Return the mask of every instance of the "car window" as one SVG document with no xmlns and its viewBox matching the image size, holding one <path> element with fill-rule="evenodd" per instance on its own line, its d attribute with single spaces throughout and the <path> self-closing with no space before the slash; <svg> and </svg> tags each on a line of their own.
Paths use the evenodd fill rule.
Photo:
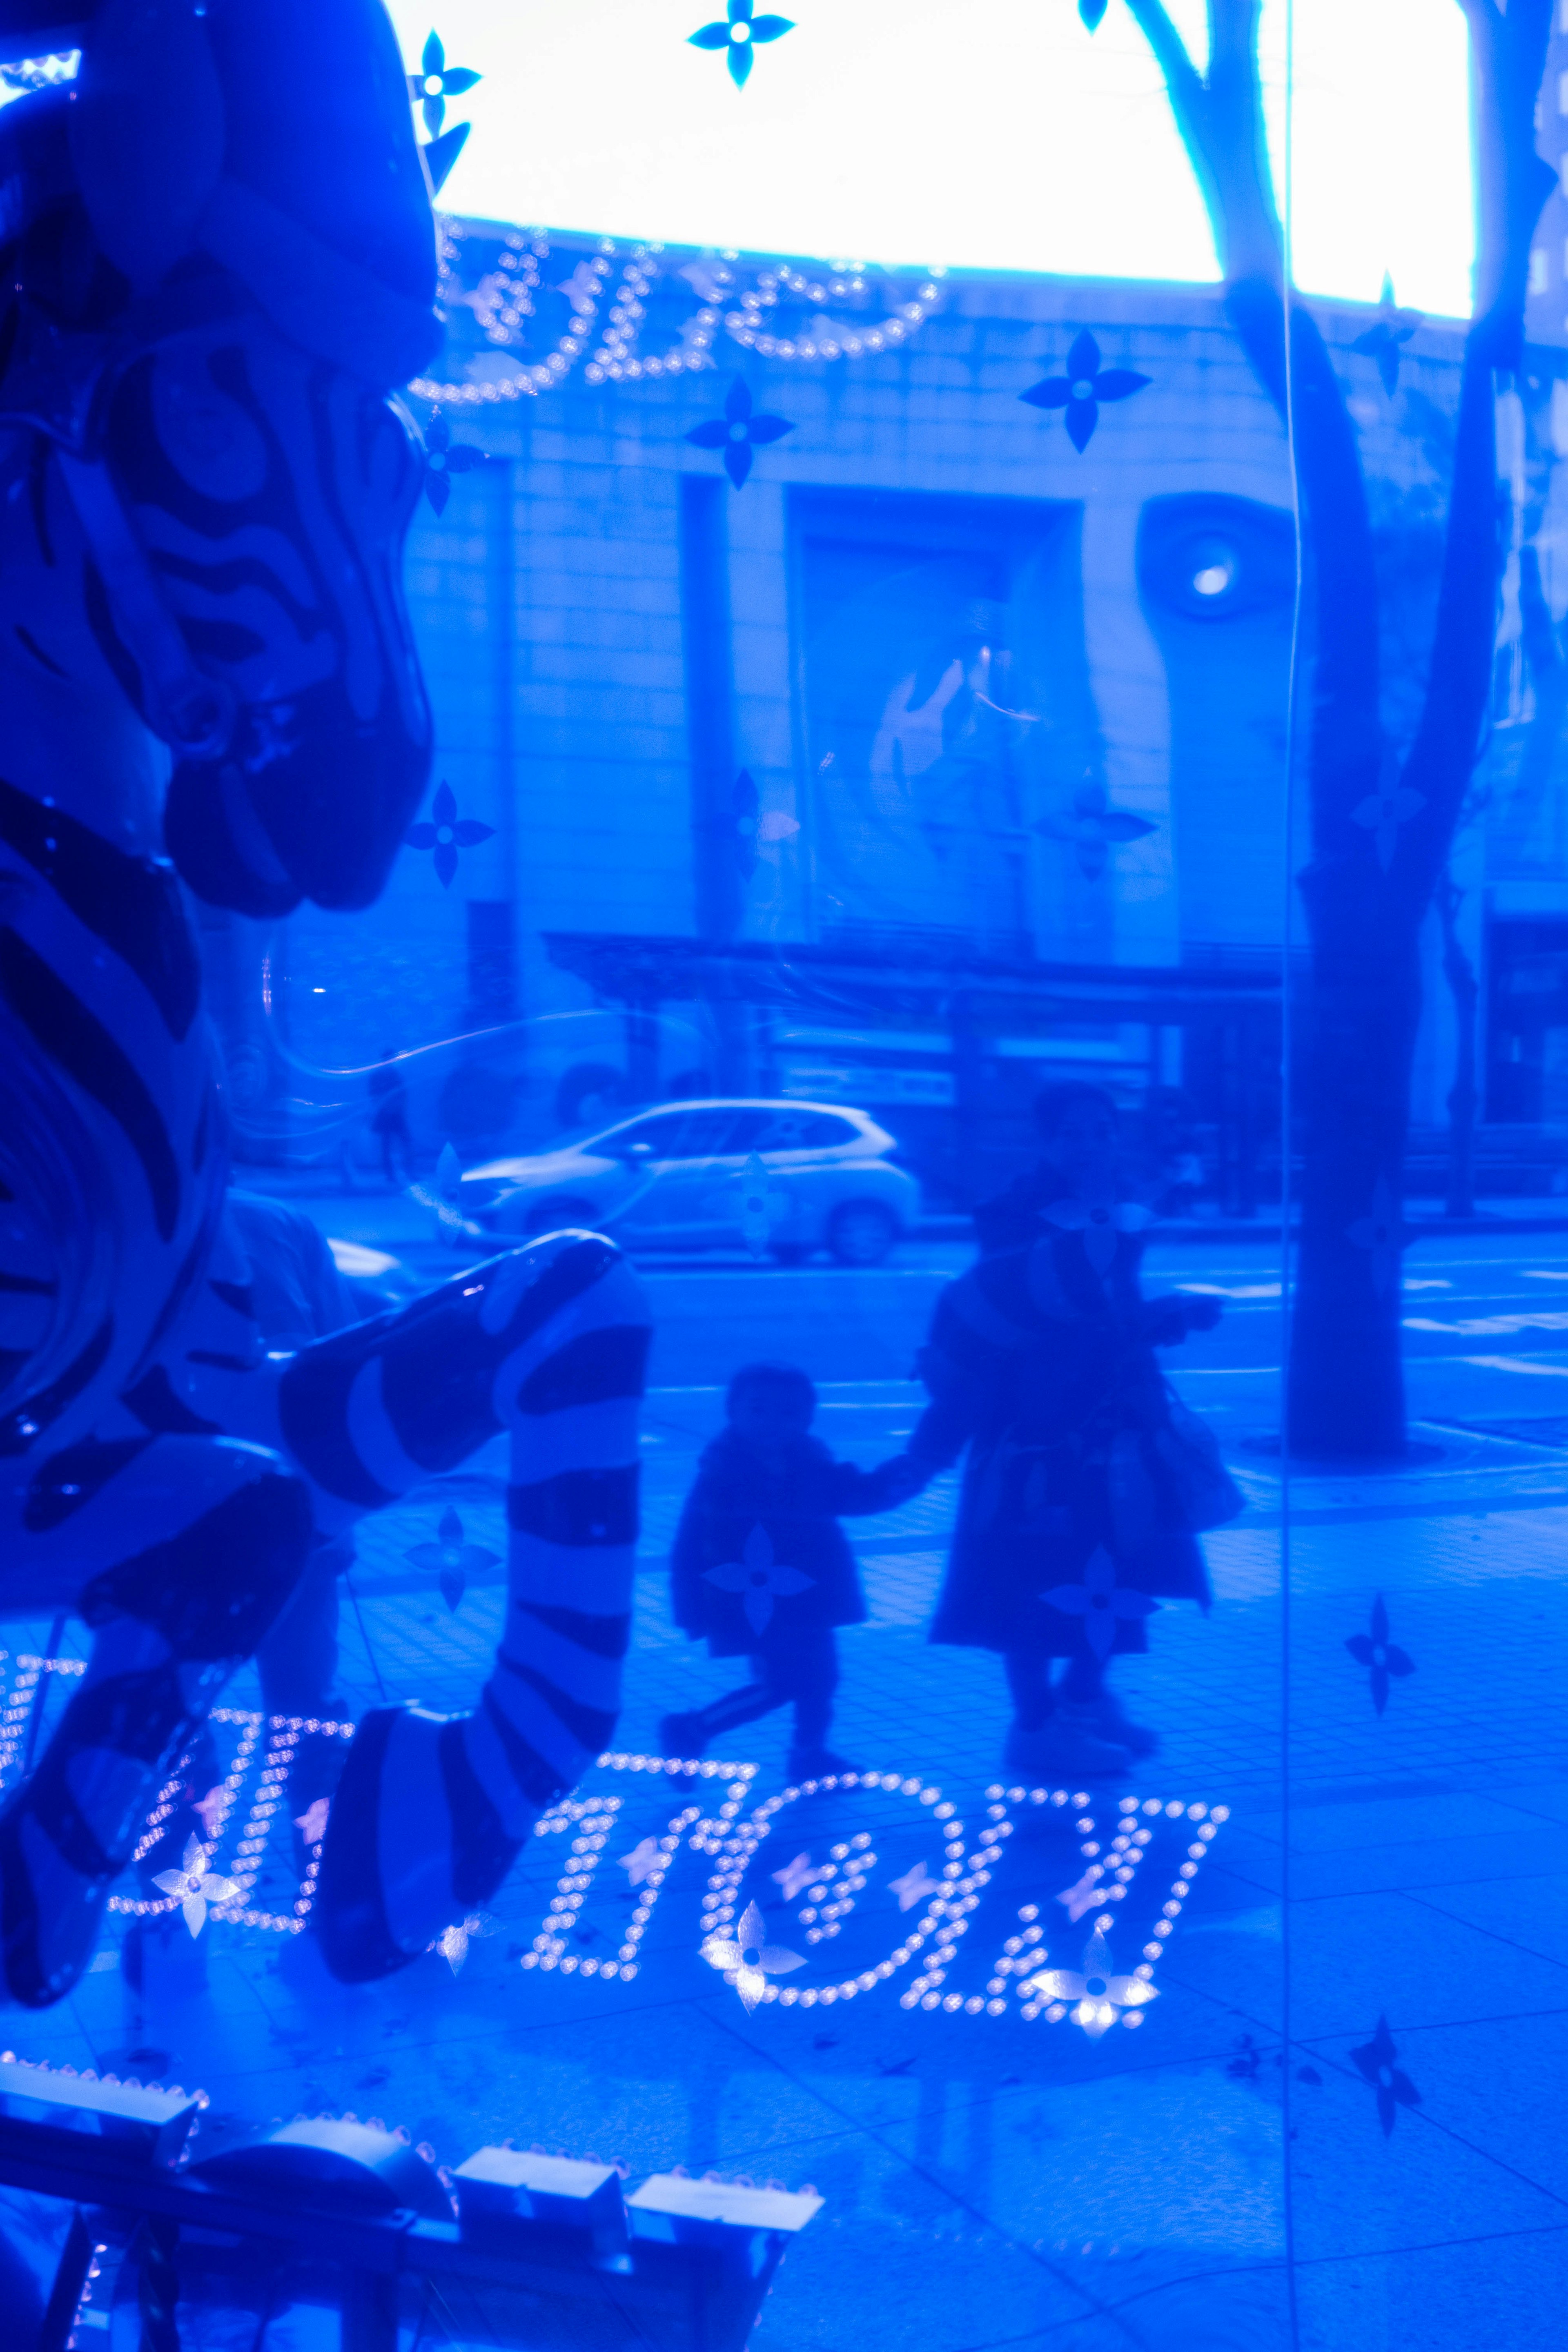
<svg viewBox="0 0 1568 2352">
<path fill-rule="evenodd" d="M 626 1158 L 634 1145 L 647 1144 L 653 1156 L 660 1159 L 683 1156 L 684 1147 L 679 1139 L 689 1114 L 675 1111 L 654 1113 L 630 1122 L 600 1138 L 587 1148 L 606 1158 Z"/>
<path fill-rule="evenodd" d="M 858 1139 L 860 1131 L 852 1121 L 832 1113 L 814 1111 L 780 1111 L 770 1116 L 764 1135 L 755 1148 L 763 1151 L 786 1151 L 837 1148 Z"/>
<path fill-rule="evenodd" d="M 752 1107 L 716 1105 L 693 1109 L 682 1115 L 679 1145 L 667 1156 L 694 1158 L 746 1154 L 760 1148 L 761 1140 L 771 1122 L 771 1114 Z M 660 1156 L 666 1156 L 668 1150 L 661 1139 Z"/>
</svg>

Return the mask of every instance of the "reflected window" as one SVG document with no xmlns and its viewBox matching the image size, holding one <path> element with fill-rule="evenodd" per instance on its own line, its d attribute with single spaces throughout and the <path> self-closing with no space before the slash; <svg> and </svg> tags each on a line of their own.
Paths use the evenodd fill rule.
<svg viewBox="0 0 1568 2352">
<path fill-rule="evenodd" d="M 848 1118 L 828 1112 L 805 1111 L 774 1114 L 755 1148 L 766 1153 L 838 1149 L 858 1140 L 862 1131 Z"/>
<path fill-rule="evenodd" d="M 647 1156 L 661 1161 L 745 1154 L 759 1149 L 771 1123 L 771 1115 L 763 1108 L 741 1105 L 710 1105 L 698 1108 L 653 1112 L 617 1129 L 603 1139 L 601 1148 L 607 1156 L 622 1158 Z"/>
</svg>

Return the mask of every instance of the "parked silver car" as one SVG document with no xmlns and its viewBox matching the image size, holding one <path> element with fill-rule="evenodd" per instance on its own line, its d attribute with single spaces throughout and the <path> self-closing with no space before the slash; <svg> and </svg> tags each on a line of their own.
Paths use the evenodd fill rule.
<svg viewBox="0 0 1568 2352">
<path fill-rule="evenodd" d="M 919 1216 L 920 1189 L 913 1176 L 889 1161 L 895 1139 L 862 1109 L 794 1101 L 709 1099 L 682 1102 L 638 1113 L 568 1147 L 535 1156 L 497 1159 L 467 1171 L 460 1181 L 458 1207 L 472 1222 L 495 1234 L 531 1235 L 576 1224 L 606 1230 L 633 1246 L 698 1247 L 743 1243 L 785 1264 L 798 1264 L 821 1246 L 845 1265 L 879 1264 Z"/>
</svg>

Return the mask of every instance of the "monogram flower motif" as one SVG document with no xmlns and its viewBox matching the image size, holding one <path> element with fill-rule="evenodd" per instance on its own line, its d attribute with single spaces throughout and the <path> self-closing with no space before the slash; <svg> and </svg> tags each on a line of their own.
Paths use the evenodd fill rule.
<svg viewBox="0 0 1568 2352">
<path fill-rule="evenodd" d="M 620 1865 L 627 1872 L 629 1882 L 633 1886 L 641 1885 L 660 1865 L 663 1856 L 658 1842 L 649 1835 L 644 1837 L 629 1853 L 620 1858 Z"/>
<path fill-rule="evenodd" d="M 480 467 L 488 462 L 485 453 L 467 444 L 452 444 L 449 425 L 440 412 L 435 413 L 425 431 L 425 494 L 434 512 L 440 514 L 450 498 L 451 478 Z"/>
<path fill-rule="evenodd" d="M 1067 356 L 1067 374 L 1047 377 L 1018 396 L 1022 401 L 1047 410 L 1064 409 L 1067 434 L 1081 455 L 1097 428 L 1100 404 L 1121 402 L 1152 383 L 1149 376 L 1125 368 L 1102 369 L 1100 350 L 1093 334 L 1085 329 L 1075 339 Z"/>
<path fill-rule="evenodd" d="M 723 418 L 709 420 L 689 430 L 685 436 L 689 445 L 707 449 L 722 449 L 724 468 L 735 490 L 742 488 L 752 469 L 753 449 L 777 441 L 795 428 L 793 423 L 773 415 L 753 413 L 752 394 L 742 377 L 736 376 L 726 396 Z"/>
<path fill-rule="evenodd" d="M 1058 1894 L 1053 1899 L 1067 1909 L 1069 1923 L 1075 1924 L 1090 1910 L 1099 1906 L 1104 1901 L 1105 1890 L 1101 1883 L 1102 1875 L 1101 1865 L 1091 1864 L 1074 1885 Z"/>
<path fill-rule="evenodd" d="M 1072 846 L 1080 870 L 1087 879 L 1097 880 L 1105 871 L 1111 845 L 1143 837 L 1157 829 L 1153 822 L 1109 806 L 1103 786 L 1087 785 L 1076 792 L 1070 814 L 1039 819 L 1035 829 L 1047 837 L 1064 842 Z"/>
<path fill-rule="evenodd" d="M 900 1877 L 889 1883 L 897 1898 L 900 1912 L 907 1912 L 942 1891 L 941 1883 L 931 1876 L 926 1864 L 923 1859 Z"/>
<path fill-rule="evenodd" d="M 754 1901 L 742 1915 L 735 1937 L 710 1935 L 699 1948 L 710 1966 L 730 1975 L 749 2014 L 762 1999 L 769 1977 L 790 1972 L 805 1965 L 805 1957 L 764 1943 L 765 1923 Z"/>
<path fill-rule="evenodd" d="M 783 1869 L 771 1874 L 780 1887 L 786 1901 L 793 1901 L 816 1874 L 809 1854 L 803 1852 L 791 1860 Z"/>
<path fill-rule="evenodd" d="M 457 804 L 449 785 L 444 781 L 438 785 L 432 806 L 432 820 L 416 823 L 405 836 L 406 845 L 416 849 L 433 851 L 435 870 L 443 888 L 448 887 L 458 869 L 458 849 L 477 845 L 493 836 L 494 828 L 458 815 Z"/>
<path fill-rule="evenodd" d="M 1352 2049 L 1350 2055 L 1367 2083 L 1374 2088 L 1378 2116 L 1385 2138 L 1393 2132 L 1398 2107 L 1420 2105 L 1422 2096 L 1406 2074 L 1395 2064 L 1398 2054 L 1384 2015 L 1380 2015 L 1374 2035 L 1367 2044 Z"/>
<path fill-rule="evenodd" d="M 721 1591 L 740 1594 L 743 1612 L 753 1633 L 762 1633 L 772 1621 L 778 1598 L 793 1597 L 811 1588 L 816 1580 L 791 1565 L 777 1560 L 767 1529 L 758 1523 L 745 1539 L 741 1561 L 721 1564 L 705 1572 L 705 1579 Z"/>
<path fill-rule="evenodd" d="M 492 1923 L 489 1914 L 475 1914 L 446 1927 L 431 1948 L 446 1958 L 454 1976 L 460 1971 L 473 1939 L 489 1932 Z"/>
<path fill-rule="evenodd" d="M 730 75 L 738 88 L 744 85 L 752 70 L 755 45 L 773 43 L 794 27 L 794 21 L 776 15 L 752 16 L 752 0 L 728 0 L 727 21 L 710 21 L 689 37 L 689 44 L 710 51 L 725 50 Z"/>
<path fill-rule="evenodd" d="M 191 1809 L 201 1822 L 205 1839 L 209 1846 L 215 1843 L 228 1806 L 224 1787 L 220 1783 L 208 1790 L 205 1795 L 194 1802 Z"/>
<path fill-rule="evenodd" d="M 420 106 L 426 131 L 434 138 L 442 129 L 446 100 L 464 93 L 478 84 L 482 78 L 476 70 L 447 67 L 443 44 L 433 29 L 428 37 L 422 54 L 419 72 L 406 77 L 410 100 Z"/>
<path fill-rule="evenodd" d="M 318 1846 L 323 1842 L 330 1812 L 330 1799 L 323 1796 L 314 1800 L 302 1815 L 294 1819 L 293 1825 L 300 1830 L 305 1846 Z"/>
<path fill-rule="evenodd" d="M 1141 1233 L 1152 1221 L 1152 1213 L 1143 1205 L 1128 1202 L 1088 1202 L 1076 1197 L 1066 1197 L 1049 1205 L 1044 1213 L 1047 1221 L 1062 1233 L 1080 1234 L 1086 1256 L 1097 1274 L 1104 1276 L 1115 1259 L 1118 1234 Z"/>
<path fill-rule="evenodd" d="M 1405 1678 L 1415 1671 L 1415 1662 L 1403 1648 L 1389 1642 L 1389 1616 L 1381 1592 L 1375 1595 L 1370 1620 L 1370 1633 L 1349 1637 L 1344 1645 L 1356 1661 L 1369 1669 L 1369 1684 L 1375 1712 L 1381 1717 L 1386 1706 L 1391 1677 Z"/>
<path fill-rule="evenodd" d="M 1118 1620 L 1137 1620 L 1152 1612 L 1156 1604 L 1147 1594 L 1117 1586 L 1114 1564 L 1103 1546 L 1099 1546 L 1086 1561 L 1081 1585 L 1062 1585 L 1049 1590 L 1042 1596 L 1054 1608 L 1067 1613 L 1083 1616 L 1088 1644 L 1096 1656 L 1103 1661 L 1111 1652 Z"/>
<path fill-rule="evenodd" d="M 447 1507 L 437 1525 L 437 1541 L 422 1543 L 410 1548 L 405 1555 L 412 1566 L 438 1575 L 440 1589 L 449 1609 L 455 1612 L 465 1591 L 468 1573 L 491 1564 L 500 1557 L 482 1547 L 467 1542 L 460 1517 L 454 1507 Z"/>
<path fill-rule="evenodd" d="M 1140 2010 L 1158 1996 L 1157 1987 L 1142 1976 L 1112 1973 L 1110 1947 L 1098 1929 L 1085 1946 L 1081 1971 L 1046 1969 L 1028 1979 L 1024 1989 L 1033 1996 L 1049 2001 L 1073 2005 L 1073 2018 L 1091 2040 L 1098 2040 L 1127 2009 Z"/>
<path fill-rule="evenodd" d="M 752 1255 L 760 1258 L 765 1251 L 775 1223 L 788 1213 L 791 1199 L 786 1188 L 773 1181 L 762 1156 L 754 1152 L 750 1155 L 739 1173 L 739 1225 L 742 1239 Z"/>
<path fill-rule="evenodd" d="M 1372 793 L 1364 797 L 1351 813 L 1352 822 L 1372 834 L 1374 850 L 1383 872 L 1388 873 L 1397 845 L 1399 829 L 1416 816 L 1426 804 L 1426 796 L 1412 788 L 1401 785 L 1391 775 Z"/>
<path fill-rule="evenodd" d="M 237 1883 L 206 1870 L 208 1849 L 193 1836 L 187 1843 L 180 1868 L 156 1874 L 153 1883 L 165 1895 L 179 1895 L 185 1924 L 193 1937 L 198 1936 L 205 1923 L 209 1906 L 231 1901 L 240 1891 Z"/>
<path fill-rule="evenodd" d="M 1374 360 L 1386 394 L 1392 397 L 1396 388 L 1403 348 L 1426 316 L 1422 311 L 1396 307 L 1391 274 L 1384 272 L 1379 313 L 1372 327 L 1353 341 L 1352 349 Z"/>
</svg>

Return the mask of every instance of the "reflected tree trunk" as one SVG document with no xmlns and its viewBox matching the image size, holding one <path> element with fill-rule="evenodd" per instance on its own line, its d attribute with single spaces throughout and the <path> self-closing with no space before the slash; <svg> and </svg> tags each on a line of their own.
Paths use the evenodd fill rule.
<svg viewBox="0 0 1568 2352">
<path fill-rule="evenodd" d="M 1284 289 L 1282 242 L 1266 144 L 1258 48 L 1260 0 L 1208 0 L 1209 64 L 1200 75 L 1160 0 L 1126 0 L 1163 70 L 1174 116 L 1209 210 L 1233 323 L 1258 382 L 1294 436 L 1308 662 L 1300 706 L 1311 851 L 1298 879 L 1311 960 L 1297 1054 L 1297 1116 L 1302 1157 L 1298 1292 L 1286 1391 L 1289 1445 L 1301 1457 L 1368 1461 L 1400 1457 L 1407 1450 L 1400 1319 L 1403 1180 L 1411 1076 L 1421 1003 L 1419 933 L 1446 864 L 1477 757 L 1489 688 L 1500 565 L 1495 489 L 1494 372 L 1519 364 L 1530 239 L 1553 175 L 1535 154 L 1533 116 L 1550 29 L 1551 0 L 1464 0 L 1475 73 L 1479 229 L 1474 315 L 1466 337 L 1436 613 L 1422 715 L 1402 760 L 1383 725 L 1378 594 L 1368 502 L 1354 425 L 1331 354 L 1310 311 Z"/>
<path fill-rule="evenodd" d="M 1479 1110 L 1477 1071 L 1477 1025 L 1479 994 L 1477 974 L 1458 931 L 1458 916 L 1464 894 L 1446 871 L 1436 891 L 1436 905 L 1441 928 L 1444 971 L 1453 1000 L 1456 1023 L 1455 1076 L 1447 1097 L 1448 1144 L 1445 1211 L 1449 1217 L 1469 1217 L 1474 1213 L 1476 1136 Z"/>
</svg>

